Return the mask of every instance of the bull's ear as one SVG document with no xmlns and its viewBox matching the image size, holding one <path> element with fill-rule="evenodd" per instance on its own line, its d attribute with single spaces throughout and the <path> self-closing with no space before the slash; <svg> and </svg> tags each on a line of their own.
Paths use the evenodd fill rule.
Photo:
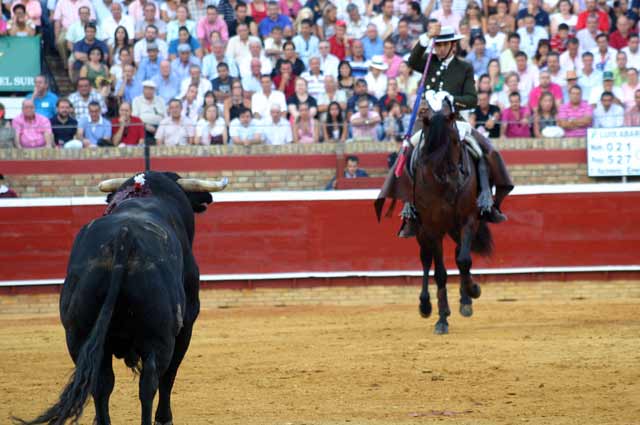
<svg viewBox="0 0 640 425">
<path fill-rule="evenodd" d="M 213 200 L 211 194 L 208 192 L 187 192 L 187 195 L 191 204 L 192 208 L 195 213 L 201 213 L 206 211 L 208 204 L 212 203 Z"/>
<path fill-rule="evenodd" d="M 108 194 L 106 198 L 106 203 L 109 204 L 112 200 L 115 193 L 116 192 L 112 192 Z"/>
</svg>

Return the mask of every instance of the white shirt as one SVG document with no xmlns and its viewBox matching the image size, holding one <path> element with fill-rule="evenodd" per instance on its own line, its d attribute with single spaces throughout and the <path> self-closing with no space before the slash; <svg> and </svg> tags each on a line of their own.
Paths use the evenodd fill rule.
<svg viewBox="0 0 640 425">
<path fill-rule="evenodd" d="M 306 71 L 301 74 L 301 78 L 307 81 L 308 89 L 309 94 L 317 100 L 320 94 L 324 92 L 324 78 L 325 78 L 324 74 L 320 73 L 320 75 L 312 75 L 308 72 L 310 71 Z"/>
<path fill-rule="evenodd" d="M 596 88 L 602 84 L 602 75 L 599 71 L 593 70 L 591 74 L 587 75 L 581 70 L 578 80 L 578 84 L 582 89 L 582 99 L 586 101 L 591 104 L 589 101 L 591 96 L 591 92 Z M 598 99 L 593 103 L 596 103 L 600 100 Z"/>
<path fill-rule="evenodd" d="M 638 69 L 640 69 L 640 47 L 635 53 L 631 52 L 628 46 L 620 50 L 623 52 L 627 55 L 627 65 L 628 67 L 632 67 Z"/>
<path fill-rule="evenodd" d="M 600 105 L 601 96 L 604 91 L 602 84 L 600 85 L 591 89 L 590 97 L 589 98 L 588 103 L 592 105 Z M 621 101 L 622 101 L 623 97 L 623 93 L 620 87 L 616 87 L 614 86 L 611 91 L 613 93 L 614 97 Z"/>
<path fill-rule="evenodd" d="M 264 120 L 270 117 L 270 110 L 273 105 L 279 105 L 282 112 L 287 112 L 287 106 L 284 94 L 280 90 L 272 90 L 268 97 L 262 92 L 257 92 L 252 95 L 251 102 L 251 109 L 254 114 L 259 114 L 260 118 Z"/>
<path fill-rule="evenodd" d="M 587 28 L 577 31 L 576 35 L 576 39 L 579 41 L 581 49 L 584 51 L 588 51 L 594 48 L 597 48 L 597 44 L 594 36 L 593 36 L 588 32 Z"/>
<path fill-rule="evenodd" d="M 339 71 L 339 66 L 340 60 L 334 55 L 329 53 L 326 57 L 319 56 L 321 61 L 321 70 L 324 75 L 331 75 L 337 79 Z"/>
<path fill-rule="evenodd" d="M 369 93 L 370 93 L 378 99 L 380 99 L 386 93 L 387 83 L 387 76 L 383 72 L 379 75 L 377 79 L 369 72 L 365 77 L 365 81 L 367 82 L 368 88 Z"/>
<path fill-rule="evenodd" d="M 382 38 L 390 27 L 389 35 L 391 35 L 398 25 L 399 19 L 397 16 L 392 16 L 389 22 L 384 22 L 384 14 L 380 14 L 371 19 L 372 24 L 376 25 L 378 32 L 378 37 Z"/>
<path fill-rule="evenodd" d="M 622 127 L 624 123 L 624 110 L 621 106 L 614 103 L 610 106 L 609 111 L 605 110 L 601 102 L 598 102 L 593 115 L 593 128 L 613 128 Z"/>
<path fill-rule="evenodd" d="M 198 88 L 198 93 L 197 98 L 203 99 L 206 92 L 212 90 L 212 85 L 210 81 L 203 77 L 200 77 Z M 189 77 L 182 80 L 180 90 L 178 97 L 183 98 L 186 94 L 188 89 L 191 84 L 192 79 Z"/>
<path fill-rule="evenodd" d="M 115 31 L 118 26 L 123 26 L 125 29 L 130 40 L 132 40 L 135 36 L 133 19 L 129 16 L 123 13 L 119 22 L 115 21 L 112 15 L 107 17 L 100 26 L 101 32 L 106 35 L 108 44 L 111 46 L 114 44 L 114 39 Z"/>
<path fill-rule="evenodd" d="M 249 55 L 238 61 L 238 66 L 241 79 L 251 75 L 251 61 L 253 58 L 249 53 Z M 271 60 L 262 52 L 260 54 L 261 69 L 260 74 L 271 74 L 273 68 Z"/>
<path fill-rule="evenodd" d="M 535 87 L 539 85 L 539 72 L 537 68 L 533 65 L 528 64 L 526 70 L 521 73 L 520 71 L 516 70 L 520 78 L 518 88 L 521 93 L 528 93 Z"/>
<path fill-rule="evenodd" d="M 209 136 L 218 136 L 223 134 L 226 130 L 226 123 L 222 117 L 218 117 L 216 121 L 213 126 L 209 122 L 203 118 L 197 122 L 195 135 L 196 139 L 196 143 L 203 145 L 210 145 L 211 137 Z"/>
<path fill-rule="evenodd" d="M 292 130 L 289 122 L 281 117 L 277 123 L 274 123 L 271 118 L 263 121 L 264 129 L 264 136 L 266 140 L 266 144 L 273 145 L 280 145 L 292 143 L 293 139 L 292 134 Z"/>
<path fill-rule="evenodd" d="M 539 41 L 545 39 L 549 39 L 548 33 L 543 27 L 536 25 L 533 29 L 532 33 L 528 32 L 526 27 L 520 27 L 517 31 L 520 37 L 520 50 L 524 51 L 527 55 L 528 59 L 532 59 L 535 55 L 536 51 Z"/>
<path fill-rule="evenodd" d="M 357 23 L 353 21 L 348 17 L 344 19 L 347 25 L 346 29 L 346 33 L 349 38 L 354 39 L 360 39 L 364 37 L 366 32 L 367 26 L 369 23 L 369 18 L 365 16 L 362 12 L 360 15 L 360 19 Z"/>
<path fill-rule="evenodd" d="M 560 68 L 565 76 L 567 71 L 576 71 L 577 74 L 582 70 L 582 52 L 579 47 L 577 54 L 575 58 L 571 58 L 568 50 L 560 54 L 559 58 Z"/>
<path fill-rule="evenodd" d="M 249 42 L 253 40 L 261 41 L 260 39 L 254 36 L 249 36 L 246 42 L 242 41 L 237 35 L 230 38 L 227 43 L 226 51 L 225 56 L 233 58 L 236 62 L 240 63 L 244 58 L 251 56 L 249 48 Z"/>
<path fill-rule="evenodd" d="M 364 16 L 366 12 L 366 6 L 364 0 L 340 0 L 342 1 L 332 2 L 336 5 L 337 11 L 337 15 L 338 19 L 343 20 L 348 20 L 348 15 L 347 8 L 349 4 L 354 4 L 357 6 L 360 16 Z"/>
<path fill-rule="evenodd" d="M 597 47 L 589 51 L 594 55 L 593 67 L 598 70 L 602 72 L 607 71 L 612 71 L 616 65 L 616 61 L 617 49 L 610 47 L 607 48 L 607 52 L 603 55 L 602 55 Z"/>
<path fill-rule="evenodd" d="M 502 32 L 497 32 L 495 36 L 492 36 L 488 33 L 484 36 L 486 41 L 486 49 L 493 49 L 494 52 L 501 53 L 505 47 L 506 35 Z"/>
<path fill-rule="evenodd" d="M 214 54 L 208 54 L 203 57 L 202 64 L 201 74 L 210 80 L 214 79 L 218 77 L 217 65 L 219 63 Z M 228 65 L 229 71 L 229 75 L 233 78 L 239 78 L 239 72 L 238 67 L 234 59 L 230 57 L 224 56 L 222 61 Z"/>
<path fill-rule="evenodd" d="M 148 56 L 147 49 L 147 42 L 146 38 L 144 38 L 134 44 L 134 60 L 136 64 L 139 64 L 143 58 Z M 166 42 L 160 38 L 156 38 L 155 42 L 158 47 L 160 57 L 167 58 L 168 56 L 168 46 Z"/>
</svg>

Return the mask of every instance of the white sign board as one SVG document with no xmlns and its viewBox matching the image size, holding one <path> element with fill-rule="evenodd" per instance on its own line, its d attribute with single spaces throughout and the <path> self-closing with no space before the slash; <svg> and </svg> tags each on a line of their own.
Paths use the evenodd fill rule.
<svg viewBox="0 0 640 425">
<path fill-rule="evenodd" d="M 618 128 L 594 128 L 588 129 L 587 136 L 588 174 L 589 177 L 625 176 L 636 176 L 640 175 L 640 127 L 622 127 Z"/>
</svg>

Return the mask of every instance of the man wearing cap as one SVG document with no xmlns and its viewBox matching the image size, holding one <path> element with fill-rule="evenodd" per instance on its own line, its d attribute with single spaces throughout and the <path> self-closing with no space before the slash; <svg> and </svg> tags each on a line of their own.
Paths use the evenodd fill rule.
<svg viewBox="0 0 640 425">
<path fill-rule="evenodd" d="M 455 55 L 456 41 L 461 39 L 462 35 L 457 35 L 452 27 L 443 26 L 438 34 L 437 27 L 428 34 L 423 34 L 414 48 L 408 62 L 411 67 L 419 73 L 423 73 L 427 60 L 426 50 L 433 38 L 433 53 L 426 77 L 426 90 L 445 91 L 452 95 L 454 109 L 475 109 L 477 105 L 477 98 L 472 65 L 459 59 Z M 499 153 L 495 150 L 487 139 L 465 122 L 458 121 L 456 124 L 460 133 L 464 134 L 464 138 L 478 156 L 478 169 L 487 170 L 487 166 L 496 188 L 495 200 L 490 212 L 483 213 L 482 218 L 489 222 L 498 223 L 506 220 L 506 216 L 501 213 L 500 206 L 503 200 L 513 188 L 509 175 Z M 405 206 L 402 212 L 403 224 L 399 233 L 399 237 L 411 237 L 416 235 L 415 210 L 409 202 L 405 202 Z M 388 178 L 381 193 L 386 197 L 390 193 L 388 185 L 394 183 Z M 412 143 L 417 143 L 421 137 L 412 137 Z M 391 171 L 390 178 L 395 177 Z M 480 177 L 480 181 L 486 180 Z"/>
<path fill-rule="evenodd" d="M 593 107 L 598 104 L 601 98 L 602 92 L 611 92 L 614 97 L 614 102 L 620 105 L 622 104 L 623 93 L 619 87 L 614 86 L 614 77 L 613 72 L 609 71 L 605 71 L 602 75 L 602 83 L 600 87 L 595 87 L 591 90 L 590 95 L 588 99 L 588 103 Z"/>
<path fill-rule="evenodd" d="M 191 54 L 191 48 L 189 44 L 184 43 L 178 46 L 178 57 L 172 61 L 171 66 L 172 73 L 181 83 L 186 78 L 190 77 L 190 68 L 192 65 L 199 66 L 201 65 L 198 58 Z"/>
<path fill-rule="evenodd" d="M 163 58 L 159 57 L 159 49 L 157 43 L 151 42 L 147 44 L 147 57 L 142 58 L 137 71 L 136 77 L 138 81 L 142 81 L 149 80 L 160 73 L 160 64 Z"/>
<path fill-rule="evenodd" d="M 142 83 L 143 91 L 141 95 L 134 98 L 132 106 L 132 114 L 140 119 L 144 125 L 144 136 L 147 141 L 151 143 L 155 142 L 155 134 L 161 120 L 165 117 L 166 113 L 165 100 L 156 95 L 157 84 L 152 80 L 147 80 Z"/>
</svg>

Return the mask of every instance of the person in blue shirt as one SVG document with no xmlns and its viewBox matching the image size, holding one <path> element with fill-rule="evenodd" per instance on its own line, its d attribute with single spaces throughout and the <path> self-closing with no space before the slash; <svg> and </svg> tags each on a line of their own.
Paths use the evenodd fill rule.
<svg viewBox="0 0 640 425">
<path fill-rule="evenodd" d="M 73 67 L 74 73 L 77 73 L 88 60 L 88 52 L 94 47 L 99 47 L 103 54 L 103 61 L 107 63 L 109 55 L 109 49 L 106 43 L 100 40 L 96 39 L 97 28 L 94 23 L 90 22 L 85 27 L 85 37 L 73 45 L 73 60 L 74 58 Z"/>
<path fill-rule="evenodd" d="M 167 60 L 163 60 L 160 64 L 160 69 L 159 74 L 155 75 L 151 80 L 156 84 L 156 94 L 160 97 L 167 103 L 172 99 L 176 98 L 179 93 L 181 81 L 176 76 L 171 73 L 171 63 Z"/>
<path fill-rule="evenodd" d="M 128 64 L 123 67 L 123 78 L 117 82 L 115 89 L 115 93 L 118 98 L 129 103 L 132 103 L 134 98 L 142 94 L 142 88 L 141 81 L 136 79 L 134 65 Z"/>
<path fill-rule="evenodd" d="M 280 14 L 280 8 L 278 2 L 274 1 L 269 1 L 267 8 L 267 16 L 260 23 L 258 28 L 259 34 L 262 38 L 268 37 L 271 33 L 273 28 L 277 26 L 283 29 L 287 27 L 293 27 L 292 22 L 290 18 L 284 15 Z"/>
<path fill-rule="evenodd" d="M 497 58 L 497 54 L 491 49 L 486 49 L 486 39 L 481 35 L 471 39 L 472 50 L 465 59 L 472 64 L 474 71 L 474 75 L 477 79 L 481 75 L 487 72 L 489 62 L 493 59 Z"/>
<path fill-rule="evenodd" d="M 171 72 L 180 82 L 186 78 L 191 77 L 189 72 L 191 65 L 201 66 L 201 62 L 197 57 L 193 55 L 190 45 L 186 44 L 180 44 L 177 49 L 178 53 L 178 57 L 174 59 L 171 63 Z"/>
<path fill-rule="evenodd" d="M 173 59 L 178 56 L 178 46 L 182 44 L 188 44 L 193 52 L 198 55 L 201 48 L 201 45 L 197 38 L 193 37 L 186 26 L 181 26 L 178 31 L 178 37 L 170 42 L 168 48 L 168 53 L 170 58 Z"/>
<path fill-rule="evenodd" d="M 35 107 L 35 112 L 46 117 L 48 119 L 53 118 L 56 114 L 56 105 L 59 97 L 52 93 L 49 89 L 47 78 L 43 75 L 38 75 L 35 79 L 34 92 L 26 96 L 26 99 L 30 99 L 33 100 Z"/>
<path fill-rule="evenodd" d="M 81 118 L 78 124 L 78 133 L 77 138 L 82 141 L 84 147 L 108 146 L 112 146 L 111 142 L 112 132 L 111 122 L 101 116 L 101 105 L 97 102 L 93 101 L 89 103 L 88 107 L 89 117 L 85 116 Z"/>
<path fill-rule="evenodd" d="M 136 79 L 139 81 L 144 81 L 152 79 L 155 76 L 159 74 L 160 70 L 160 63 L 163 58 L 159 54 L 159 49 L 157 44 L 153 42 L 149 42 L 147 45 L 147 56 L 143 57 L 138 67 L 138 70 L 136 74 Z"/>
<path fill-rule="evenodd" d="M 383 55 L 383 40 L 379 37 L 377 28 L 375 24 L 370 24 L 367 26 L 366 35 L 361 39 L 363 46 L 365 59 L 370 60 L 374 56 Z"/>
<path fill-rule="evenodd" d="M 298 54 L 298 56 L 303 62 L 307 69 L 309 65 L 309 59 L 315 56 L 319 56 L 319 40 L 316 36 L 312 34 L 312 28 L 313 24 L 311 20 L 305 19 L 301 22 L 300 34 L 296 35 L 292 40 L 295 46 L 295 49 Z"/>
</svg>

